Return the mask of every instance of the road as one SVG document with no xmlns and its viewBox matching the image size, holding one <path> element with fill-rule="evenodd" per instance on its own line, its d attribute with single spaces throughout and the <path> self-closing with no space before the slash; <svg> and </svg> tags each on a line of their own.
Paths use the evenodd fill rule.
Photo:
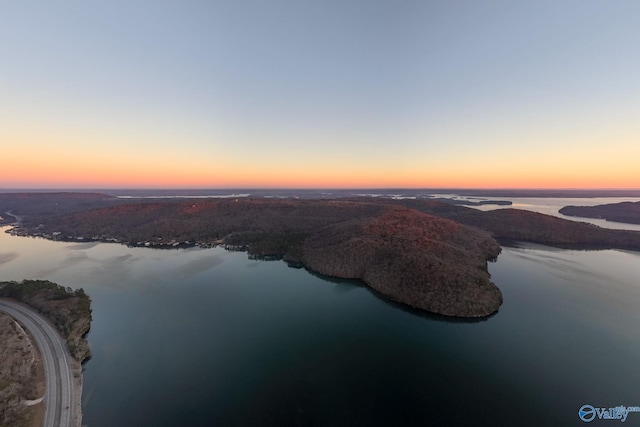
<svg viewBox="0 0 640 427">
<path fill-rule="evenodd" d="M 0 300 L 0 310 L 20 322 L 33 336 L 39 349 L 43 361 L 46 381 L 44 400 L 45 404 L 44 427 L 75 427 L 73 412 L 79 402 L 74 401 L 80 395 L 74 389 L 76 383 L 73 379 L 72 368 L 72 361 L 65 342 L 51 324 L 40 315 L 31 309 L 18 303 L 6 300 Z"/>
</svg>

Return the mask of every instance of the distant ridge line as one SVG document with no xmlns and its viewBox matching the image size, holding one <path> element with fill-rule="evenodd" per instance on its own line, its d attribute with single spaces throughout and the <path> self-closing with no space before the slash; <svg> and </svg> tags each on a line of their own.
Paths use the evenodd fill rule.
<svg viewBox="0 0 640 427">
<path fill-rule="evenodd" d="M 504 197 L 572 198 L 619 197 L 640 197 L 640 189 L 505 189 L 443 188 L 357 188 L 350 189 L 336 188 L 317 189 L 295 188 L 213 188 L 209 189 L 199 188 L 162 189 L 154 188 L 51 188 L 45 189 L 39 188 L 11 188 L 9 189 L 0 189 L 0 193 L 46 193 L 63 192 L 98 193 L 128 198 L 141 197 L 160 197 L 164 198 L 173 197 L 179 198 L 196 197 L 288 197 L 311 198 L 328 198 L 366 196 L 390 197 L 395 196 L 427 198 L 432 195 L 450 195 L 479 197 Z"/>
</svg>

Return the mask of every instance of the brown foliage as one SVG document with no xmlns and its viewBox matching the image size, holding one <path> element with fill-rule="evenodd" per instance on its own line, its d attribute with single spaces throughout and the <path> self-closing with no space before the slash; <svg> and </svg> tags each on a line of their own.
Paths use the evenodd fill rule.
<svg viewBox="0 0 640 427">
<path fill-rule="evenodd" d="M 486 268 L 486 260 L 497 257 L 500 247 L 485 233 L 462 226 L 451 221 L 423 214 L 416 211 L 393 206 L 377 217 L 365 220 L 356 220 L 331 226 L 315 234 L 305 241 L 303 262 L 312 270 L 332 276 L 361 279 L 375 290 L 398 302 L 443 315 L 472 317 L 485 316 L 496 311 L 502 301 L 501 293 L 490 280 Z"/>
</svg>

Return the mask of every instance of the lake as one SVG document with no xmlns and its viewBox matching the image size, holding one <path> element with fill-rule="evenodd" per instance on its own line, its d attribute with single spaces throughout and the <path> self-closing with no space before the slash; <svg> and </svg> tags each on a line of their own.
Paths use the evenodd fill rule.
<svg viewBox="0 0 640 427">
<path fill-rule="evenodd" d="M 483 321 L 467 322 L 421 314 L 384 301 L 358 282 L 328 279 L 288 267 L 285 263 L 249 260 L 245 253 L 213 249 L 158 250 L 99 243 L 66 243 L 10 236 L 0 229 L 0 280 L 47 279 L 72 288 L 83 287 L 92 298 L 93 324 L 88 338 L 94 357 L 84 365 L 83 423 L 89 426 L 363 426 L 416 425 L 495 426 L 583 425 L 577 410 L 586 403 L 595 407 L 640 406 L 640 282 L 640 254 L 620 251 L 568 251 L 533 245 L 504 249 L 497 262 L 489 265 L 492 279 L 503 292 L 504 302 L 497 314 Z M 629 413 L 627 422 L 640 423 L 640 414 Z M 595 420 L 593 424 L 612 422 Z"/>
<path fill-rule="evenodd" d="M 474 206 L 474 208 L 482 210 L 489 210 L 509 208 L 528 210 L 558 217 L 569 220 L 592 223 L 604 228 L 630 230 L 640 231 L 640 224 L 630 224 L 604 220 L 604 219 L 578 217 L 564 215 L 558 212 L 562 207 L 571 205 L 578 206 L 593 206 L 607 204 L 613 204 L 625 202 L 640 202 L 640 198 L 634 197 L 603 197 L 581 198 L 563 198 L 519 197 L 503 198 L 499 197 L 495 198 L 491 197 L 490 200 L 511 201 L 512 206 L 488 205 Z M 460 197 L 456 195 L 448 195 L 453 199 L 470 200 L 474 201 L 478 199 L 474 197 Z"/>
</svg>

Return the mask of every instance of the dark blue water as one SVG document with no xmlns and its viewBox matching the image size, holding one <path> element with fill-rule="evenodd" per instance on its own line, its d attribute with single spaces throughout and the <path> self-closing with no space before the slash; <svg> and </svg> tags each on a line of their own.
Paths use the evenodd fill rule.
<svg viewBox="0 0 640 427">
<path fill-rule="evenodd" d="M 0 235 L 0 279 L 45 278 L 70 287 L 83 287 L 92 297 L 94 319 L 89 339 L 93 354 L 84 371 L 83 424 L 90 426 L 261 426 L 516 425 L 520 426 L 583 425 L 577 411 L 584 403 L 599 407 L 640 405 L 640 283 L 640 256 L 636 253 L 563 251 L 542 247 L 504 250 L 489 272 L 504 294 L 504 304 L 496 315 L 482 322 L 457 322 L 404 310 L 379 298 L 359 283 L 327 280 L 279 262 L 252 261 L 243 253 L 226 252 L 221 249 L 164 251 L 107 244 L 71 244 Z M 640 424 L 640 414 L 631 414 L 625 424 Z M 620 422 L 595 420 L 592 425 Z"/>
</svg>

